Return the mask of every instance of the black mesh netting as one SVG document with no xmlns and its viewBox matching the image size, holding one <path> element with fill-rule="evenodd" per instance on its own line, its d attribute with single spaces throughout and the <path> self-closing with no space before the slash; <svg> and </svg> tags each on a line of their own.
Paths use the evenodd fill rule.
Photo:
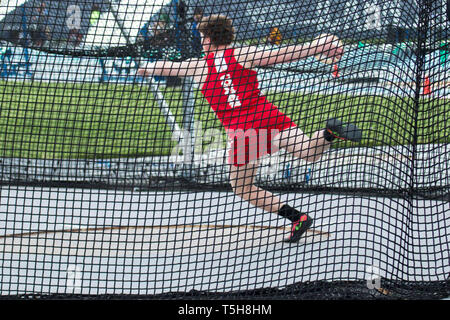
<svg viewBox="0 0 450 320">
<path fill-rule="evenodd" d="M 118 1 L 90 0 L 72 1 L 31 0 L 25 1 L 1 1 L 0 14 L 0 298 L 203 299 L 235 298 L 254 299 L 438 299 L 450 296 L 449 286 L 450 264 L 449 226 L 450 198 L 450 45 L 448 1 L 277 0 L 239 1 L 207 0 Z M 230 176 L 227 134 L 204 94 L 205 76 L 221 72 L 224 65 L 203 48 L 198 27 L 201 19 L 218 13 L 231 18 L 236 34 L 232 45 L 237 51 L 250 47 L 256 54 L 242 63 L 258 73 L 258 97 L 263 96 L 287 116 L 309 137 L 326 128 L 328 119 L 336 118 L 361 128 L 362 138 L 356 142 L 336 140 L 320 159 L 309 161 L 286 148 L 260 158 L 251 182 L 240 189 Z M 299 244 L 287 244 L 282 240 L 291 233 L 289 221 L 255 204 L 270 197 L 259 192 L 249 204 L 245 193 L 255 195 L 256 188 L 263 188 L 316 220 Z M 322 34 L 337 35 L 344 50 L 340 60 L 331 62 L 312 54 L 291 60 L 282 54 L 290 47 L 294 55 L 301 51 Z M 222 99 L 231 89 L 240 99 L 248 93 L 242 78 L 215 98 Z M 166 74 L 143 75 L 138 69 L 164 62 Z M 256 58 L 262 53 L 285 60 L 270 64 Z M 245 117 L 259 117 L 253 102 Z M 200 69 L 206 59 L 215 67 Z"/>
</svg>

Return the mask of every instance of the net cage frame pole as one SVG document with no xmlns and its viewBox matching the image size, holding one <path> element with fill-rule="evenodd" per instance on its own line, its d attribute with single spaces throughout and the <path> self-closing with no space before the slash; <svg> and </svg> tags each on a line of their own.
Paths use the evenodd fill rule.
<svg viewBox="0 0 450 320">
<path fill-rule="evenodd" d="M 193 77 L 184 77 L 181 82 L 183 103 L 184 107 L 183 114 L 183 125 L 185 137 L 186 139 L 184 145 L 182 146 L 185 170 L 184 170 L 183 174 L 189 176 L 193 175 L 191 170 L 193 159 L 195 152 L 197 133 L 195 125 L 195 95 L 194 91 L 195 83 Z M 172 0 L 174 19 L 175 17 L 175 25 L 177 37 L 177 49 L 181 52 L 183 47 L 183 43 L 187 45 L 187 40 L 186 19 L 185 14 L 182 14 L 178 7 L 185 4 L 176 0 Z"/>
<path fill-rule="evenodd" d="M 192 77 L 185 77 L 182 82 L 182 93 L 183 101 L 185 104 L 183 114 L 183 125 L 185 137 L 185 144 L 183 147 L 184 164 L 188 166 L 187 170 L 192 166 L 193 158 L 195 151 L 197 133 L 195 125 L 195 99 L 194 88 L 195 84 Z M 191 174 L 190 170 L 187 175 Z"/>
<path fill-rule="evenodd" d="M 176 121 L 175 117 L 172 113 L 168 104 L 166 103 L 164 95 L 158 90 L 158 85 L 152 81 L 148 77 L 144 77 L 145 81 L 147 84 L 151 92 L 154 96 L 157 104 L 160 110 L 165 117 L 168 125 L 171 129 L 172 133 L 172 139 L 178 143 L 182 143 L 184 138 L 182 132 L 182 130 Z M 110 10 L 113 15 L 115 20 L 119 27 L 121 32 L 125 39 L 127 43 L 127 45 L 131 45 L 130 36 L 126 31 L 122 23 L 119 18 L 119 12 L 115 9 L 111 0 L 105 1 L 108 5 Z M 140 65 L 139 59 L 135 58 L 137 69 Z"/>
</svg>

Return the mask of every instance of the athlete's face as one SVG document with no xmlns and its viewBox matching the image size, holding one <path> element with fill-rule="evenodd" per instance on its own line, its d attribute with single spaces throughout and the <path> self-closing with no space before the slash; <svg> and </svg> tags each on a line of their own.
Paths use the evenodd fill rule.
<svg viewBox="0 0 450 320">
<path fill-rule="evenodd" d="M 210 38 L 205 36 L 203 33 L 199 33 L 201 34 L 202 44 L 204 52 L 210 52 L 212 50 L 212 46 Z"/>
</svg>

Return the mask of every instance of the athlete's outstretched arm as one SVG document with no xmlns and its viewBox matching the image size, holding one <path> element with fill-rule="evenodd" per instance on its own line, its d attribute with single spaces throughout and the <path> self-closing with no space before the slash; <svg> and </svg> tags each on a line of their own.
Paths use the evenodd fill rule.
<svg viewBox="0 0 450 320">
<path fill-rule="evenodd" d="M 237 53 L 240 57 L 239 60 L 245 60 L 251 63 L 253 67 L 264 66 L 290 62 L 318 54 L 322 54 L 330 57 L 334 57 L 335 61 L 337 61 L 342 57 L 343 51 L 343 47 L 340 46 L 336 36 L 328 35 L 322 38 L 320 44 L 317 40 L 299 45 L 292 45 L 268 50 L 264 50 L 255 46 L 240 48 Z"/>
<path fill-rule="evenodd" d="M 138 69 L 138 75 L 145 76 L 159 76 L 180 77 L 184 77 L 195 76 L 198 71 L 198 68 L 202 67 L 203 61 L 196 59 L 190 59 L 192 60 L 181 61 L 183 62 L 164 61 L 160 61 L 152 62 L 142 65 L 142 67 Z"/>
</svg>

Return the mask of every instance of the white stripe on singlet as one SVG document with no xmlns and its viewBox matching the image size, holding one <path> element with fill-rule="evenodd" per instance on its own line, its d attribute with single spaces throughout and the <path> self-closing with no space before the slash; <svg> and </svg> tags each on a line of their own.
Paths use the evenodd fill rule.
<svg viewBox="0 0 450 320">
<path fill-rule="evenodd" d="M 228 67 L 228 66 L 226 63 L 225 56 L 224 58 L 224 51 L 216 53 L 214 59 L 214 64 L 216 69 L 218 73 L 221 73 L 227 71 Z"/>
</svg>

